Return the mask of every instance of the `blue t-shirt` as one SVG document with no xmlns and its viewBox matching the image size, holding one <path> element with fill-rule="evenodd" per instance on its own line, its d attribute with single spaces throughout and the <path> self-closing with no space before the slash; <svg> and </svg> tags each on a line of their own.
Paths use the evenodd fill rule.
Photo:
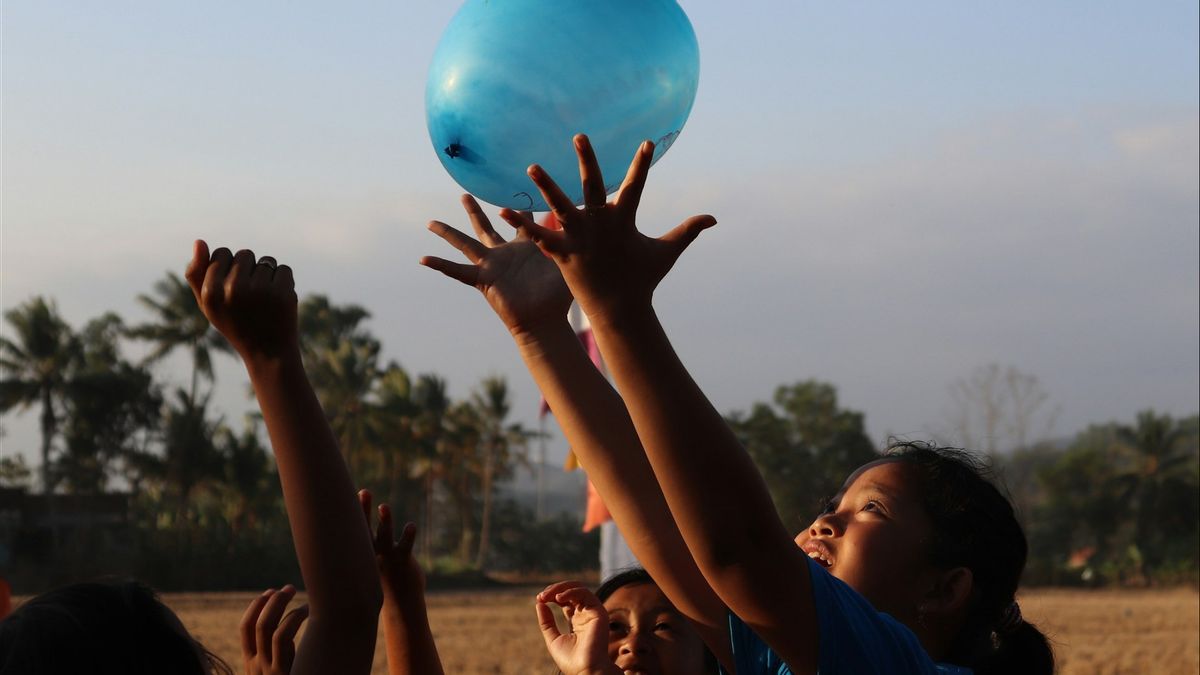
<svg viewBox="0 0 1200 675">
<path fill-rule="evenodd" d="M 971 669 L 934 663 L 911 630 L 889 615 L 876 611 L 868 601 L 842 581 L 834 577 L 818 564 L 810 560 L 810 577 L 819 630 L 818 675 L 971 675 Z M 731 644 L 737 675 L 791 675 L 792 671 L 754 631 L 739 618 L 731 613 L 729 619 Z"/>
</svg>

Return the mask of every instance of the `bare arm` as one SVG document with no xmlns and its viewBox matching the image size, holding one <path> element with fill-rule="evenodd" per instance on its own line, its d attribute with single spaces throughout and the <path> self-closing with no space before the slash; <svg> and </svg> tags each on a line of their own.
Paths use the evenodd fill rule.
<svg viewBox="0 0 1200 675">
<path fill-rule="evenodd" d="M 473 264 L 461 264 L 427 256 L 421 262 L 478 289 L 508 327 L 529 370 L 555 414 L 571 446 L 601 494 L 635 554 L 677 609 L 693 623 L 718 660 L 730 667 L 726 609 L 700 573 L 676 527 L 621 398 L 591 362 L 565 318 L 571 298 L 555 266 L 526 238 L 505 242 L 492 228 L 475 200 L 465 196 L 464 204 L 471 218 L 478 241 L 440 222 L 431 223 L 429 228 L 467 256 Z M 506 218 L 517 218 L 515 212 L 502 212 Z"/>
<path fill-rule="evenodd" d="M 405 524 L 399 540 L 394 539 L 392 516 L 389 506 L 381 503 L 378 508 L 378 520 L 373 539 L 379 576 L 383 592 L 383 609 L 381 615 L 389 675 L 440 675 L 444 672 L 429 623 L 425 597 L 425 576 L 412 553 L 417 527 L 412 523 Z M 370 528 L 372 495 L 368 490 L 360 490 L 359 498 Z"/>
<path fill-rule="evenodd" d="M 618 384 L 678 529 L 701 572 L 718 596 L 798 672 L 815 672 L 818 639 L 807 560 L 782 525 L 759 472 L 724 421 L 687 372 L 669 342 L 650 304 L 653 291 L 687 245 L 716 221 L 707 215 L 692 218 L 657 240 L 638 233 L 634 220 L 654 148 L 648 141 L 639 149 L 615 201 L 604 205 L 603 178 L 585 136 L 576 138 L 587 209 L 578 210 L 540 167 L 531 167 L 530 174 L 563 225 L 563 232 L 547 231 L 526 218 L 520 225 L 558 265 L 572 291 L 592 319 L 595 335 Z"/>
<path fill-rule="evenodd" d="M 368 673 L 371 668 L 381 596 L 371 544 L 347 469 L 302 365 L 297 334 L 296 296 L 290 267 L 257 262 L 253 253 L 244 249 L 235 256 L 221 247 L 210 256 L 205 242 L 197 242 L 186 277 L 206 317 L 228 339 L 243 359 L 262 412 L 273 447 L 298 560 L 309 598 L 310 611 L 307 628 L 297 651 L 292 673 Z"/>
</svg>

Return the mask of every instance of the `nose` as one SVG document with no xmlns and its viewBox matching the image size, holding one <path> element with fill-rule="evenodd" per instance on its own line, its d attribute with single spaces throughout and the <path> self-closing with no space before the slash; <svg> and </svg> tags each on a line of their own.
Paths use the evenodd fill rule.
<svg viewBox="0 0 1200 675">
<path fill-rule="evenodd" d="M 822 536 L 827 537 L 834 537 L 842 535 L 842 527 L 840 523 L 832 514 L 827 514 L 818 517 L 811 525 L 808 533 L 812 537 Z"/>
<path fill-rule="evenodd" d="M 650 653 L 651 647 L 649 636 L 645 634 L 640 630 L 634 629 L 629 632 L 622 641 L 619 650 L 619 654 L 623 654 L 644 655 Z"/>
</svg>

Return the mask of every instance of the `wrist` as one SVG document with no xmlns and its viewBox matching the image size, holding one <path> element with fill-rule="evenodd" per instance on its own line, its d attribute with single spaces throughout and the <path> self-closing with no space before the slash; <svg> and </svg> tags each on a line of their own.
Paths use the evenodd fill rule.
<svg viewBox="0 0 1200 675">
<path fill-rule="evenodd" d="M 272 352 L 259 351 L 242 353 L 242 358 L 249 375 L 252 381 L 257 379 L 275 377 L 295 369 L 303 370 L 303 363 L 298 344 L 280 351 Z"/>
<path fill-rule="evenodd" d="M 574 340 L 574 331 L 565 316 L 552 319 L 547 319 L 536 323 L 510 327 L 510 333 L 518 347 L 522 351 L 530 349 L 539 350 L 555 344 L 565 339 Z"/>
</svg>

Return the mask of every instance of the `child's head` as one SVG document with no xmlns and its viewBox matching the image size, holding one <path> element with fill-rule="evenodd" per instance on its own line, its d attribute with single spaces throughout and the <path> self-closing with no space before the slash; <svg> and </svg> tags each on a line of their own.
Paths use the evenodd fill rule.
<svg viewBox="0 0 1200 675">
<path fill-rule="evenodd" d="M 26 602 L 0 623 L 0 675 L 11 673 L 44 673 L 51 675 L 82 673 L 115 674 L 156 674 L 161 673 L 207 675 L 214 673 L 232 675 L 231 668 L 192 638 L 176 615 L 159 600 L 152 589 L 135 581 L 103 580 L 69 585 L 43 594 Z"/>
<path fill-rule="evenodd" d="M 1020 618 L 1014 597 L 1026 560 L 1027 542 L 1008 499 L 987 479 L 984 464 L 967 452 L 916 443 L 897 443 L 883 457 L 856 470 L 811 526 L 797 537 L 797 544 L 813 558 L 868 599 L 875 607 L 896 617 L 913 629 L 938 659 L 975 668 L 977 673 L 1010 672 L 1016 667 L 1031 673 L 1052 672 L 1053 657 L 1042 633 Z"/>
<path fill-rule="evenodd" d="M 618 573 L 602 583 L 595 593 L 609 613 L 609 656 L 622 672 L 631 669 L 663 675 L 678 675 L 716 671 L 716 661 L 704 644 L 699 634 L 666 597 L 644 569 L 635 568 Z"/>
</svg>

